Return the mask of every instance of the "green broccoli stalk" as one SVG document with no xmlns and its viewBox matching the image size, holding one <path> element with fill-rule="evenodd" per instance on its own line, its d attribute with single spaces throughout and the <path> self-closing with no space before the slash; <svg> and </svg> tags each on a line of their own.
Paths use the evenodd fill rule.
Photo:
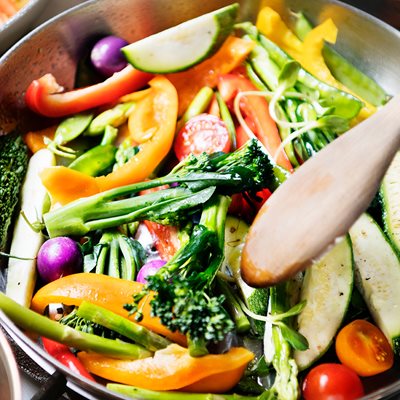
<svg viewBox="0 0 400 400">
<path fill-rule="evenodd" d="M 63 207 L 54 210 L 44 215 L 44 223 L 50 237 L 68 235 L 82 236 L 91 231 L 110 228 L 135 221 L 144 220 L 149 220 L 163 224 L 177 225 L 185 221 L 194 213 L 199 211 L 215 192 L 222 194 L 230 194 L 246 191 L 256 191 L 266 187 L 274 189 L 277 185 L 277 179 L 274 174 L 274 169 L 268 157 L 261 149 L 256 140 L 251 140 L 235 152 L 227 154 L 218 153 L 211 155 L 203 154 L 198 157 L 190 156 L 181 163 L 169 174 L 163 177 L 117 188 L 85 198 L 77 200 Z M 179 187 L 171 187 L 155 192 L 139 196 L 133 196 L 141 190 L 178 183 Z"/>
<path fill-rule="evenodd" d="M 210 288 L 223 259 L 225 221 L 230 201 L 228 196 L 216 195 L 205 206 L 200 219 L 200 223 L 194 227 L 190 240 L 175 255 L 171 260 L 154 275 L 147 278 L 148 282 L 143 292 L 133 296 L 134 302 L 124 306 L 131 314 L 140 311 L 138 303 L 151 289 L 157 293 L 151 303 L 152 315 L 159 317 L 163 325 L 174 331 L 178 330 L 188 336 L 189 349 L 191 356 L 200 356 L 208 353 L 207 346 L 208 342 L 216 342 L 222 340 L 226 334 L 234 328 L 234 324 L 224 308 L 223 304 L 225 297 L 221 295 L 217 297 L 210 294 Z M 143 317 L 140 313 L 135 316 Z"/>
</svg>

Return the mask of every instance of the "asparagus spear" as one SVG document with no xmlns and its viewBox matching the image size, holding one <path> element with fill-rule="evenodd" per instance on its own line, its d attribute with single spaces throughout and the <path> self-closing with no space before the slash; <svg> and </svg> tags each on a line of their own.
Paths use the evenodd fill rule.
<svg viewBox="0 0 400 400">
<path fill-rule="evenodd" d="M 40 335 L 80 350 L 93 351 L 98 353 L 121 358 L 127 358 L 136 359 L 150 357 L 152 353 L 140 346 L 135 344 L 126 343 L 122 341 L 103 338 L 92 334 L 81 332 L 52 320 L 16 303 L 4 294 L 0 292 L 0 309 L 21 328 L 34 332 Z"/>
<path fill-rule="evenodd" d="M 116 332 L 140 344 L 150 351 L 155 351 L 167 347 L 170 343 L 170 341 L 138 324 L 114 313 L 102 307 L 86 301 L 83 301 L 76 312 L 78 316 L 87 320 L 103 326 Z"/>
</svg>

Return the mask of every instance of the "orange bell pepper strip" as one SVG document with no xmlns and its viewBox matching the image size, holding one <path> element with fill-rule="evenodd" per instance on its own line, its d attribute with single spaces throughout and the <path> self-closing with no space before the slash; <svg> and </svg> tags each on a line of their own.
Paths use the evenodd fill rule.
<svg viewBox="0 0 400 400">
<path fill-rule="evenodd" d="M 73 114 L 108 103 L 112 103 L 122 96 L 137 90 L 146 85 L 153 75 L 135 69 L 129 65 L 122 70 L 114 74 L 109 78 L 97 84 L 67 92 L 64 92 L 64 88 L 58 84 L 55 78 L 52 74 L 47 74 L 32 82 L 27 89 L 25 96 L 25 102 L 29 108 L 39 114 L 49 117 L 59 117 Z"/>
<path fill-rule="evenodd" d="M 140 144 L 140 151 L 125 164 L 116 170 L 105 176 L 95 177 L 90 177 L 84 174 L 65 167 L 53 167 L 45 169 L 41 175 L 42 182 L 51 196 L 53 203 L 65 204 L 78 198 L 85 197 L 114 188 L 145 180 L 155 169 L 168 153 L 172 145 L 174 137 L 177 117 L 178 99 L 175 87 L 164 76 L 157 76 L 150 81 L 151 91 L 137 103 L 130 117 L 134 123 L 127 123 L 132 130 L 131 137 L 140 137 L 142 132 L 151 132 L 146 141 Z"/>
<path fill-rule="evenodd" d="M 177 90 L 179 99 L 179 109 L 178 114 L 182 115 L 200 89 L 207 85 L 212 88 L 217 85 L 219 74 L 225 74 L 230 72 L 239 66 L 243 62 L 256 44 L 253 42 L 230 36 L 216 53 L 208 59 L 193 67 L 185 71 L 166 75 L 169 80 L 173 83 Z"/>
<path fill-rule="evenodd" d="M 38 151 L 42 149 L 47 148 L 47 144 L 45 144 L 45 139 L 53 140 L 55 132 L 57 128 L 57 125 L 55 125 L 36 131 L 31 131 L 27 133 L 23 136 L 24 141 L 32 153 L 36 153 Z"/>
<path fill-rule="evenodd" d="M 180 390 L 222 393 L 232 389 L 240 379 L 247 365 L 254 357 L 253 353 L 242 347 L 232 348 L 225 354 L 209 354 L 202 357 L 191 357 L 188 350 L 176 344 L 171 344 L 166 348 L 155 352 L 154 356 L 138 360 L 124 360 L 114 359 L 97 354 L 82 352 L 77 355 L 87 370 L 94 374 L 115 382 L 123 383 L 142 388 L 161 391 Z"/>
<path fill-rule="evenodd" d="M 138 282 L 115 278 L 103 274 L 87 273 L 79 273 L 66 276 L 51 282 L 39 289 L 32 299 L 31 308 L 42 315 L 47 306 L 52 303 L 60 303 L 73 306 L 79 306 L 85 300 L 105 308 L 115 313 L 124 317 L 128 317 L 128 313 L 123 307 L 124 304 L 132 302 L 132 295 L 140 292 L 143 288 L 143 284 Z M 162 325 L 159 319 L 150 315 L 151 311 L 150 302 L 154 294 L 150 294 L 149 297 L 142 300 L 144 318 L 138 323 L 149 329 L 164 336 L 177 343 L 185 345 L 186 341 L 186 337 L 182 334 L 178 332 L 172 332 Z"/>
</svg>

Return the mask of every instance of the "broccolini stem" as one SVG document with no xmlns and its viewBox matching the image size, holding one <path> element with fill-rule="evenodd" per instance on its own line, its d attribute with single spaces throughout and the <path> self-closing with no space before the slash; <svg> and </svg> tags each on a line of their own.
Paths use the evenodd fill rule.
<svg viewBox="0 0 400 400">
<path fill-rule="evenodd" d="M 165 391 L 167 392 L 155 391 L 126 385 L 109 383 L 111 384 L 107 384 L 107 389 L 136 399 L 149 400 L 266 400 L 270 398 L 265 396 L 269 393 L 267 392 L 259 396 L 244 396 L 236 394 L 221 394 L 199 393 L 189 393 L 173 391 Z"/>
<path fill-rule="evenodd" d="M 24 307 L 12 300 L 4 294 L 0 292 L 0 309 L 16 324 L 22 328 L 48 338 L 80 350 L 84 350 L 121 358 L 129 358 L 136 359 L 150 357 L 152 353 L 140 346 L 135 344 L 126 343 L 122 341 L 109 339 L 76 330 L 68 326 L 61 324 Z"/>
<path fill-rule="evenodd" d="M 138 324 L 114 313 L 104 308 L 86 301 L 83 301 L 76 312 L 78 316 L 94 323 L 101 325 L 122 335 L 140 344 L 150 351 L 154 352 L 155 351 L 167 347 L 170 343 L 170 341 L 161 336 Z"/>
<path fill-rule="evenodd" d="M 200 357 L 205 355 L 209 353 L 208 349 L 207 348 L 207 341 L 203 338 L 198 338 L 193 340 L 191 339 L 189 333 L 187 336 L 189 353 L 191 357 Z"/>
</svg>

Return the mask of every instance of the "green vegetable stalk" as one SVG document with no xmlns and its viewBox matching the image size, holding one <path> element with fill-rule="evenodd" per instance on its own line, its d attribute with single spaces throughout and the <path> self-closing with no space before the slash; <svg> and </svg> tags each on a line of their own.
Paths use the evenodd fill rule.
<svg viewBox="0 0 400 400">
<path fill-rule="evenodd" d="M 153 400 L 266 400 L 273 399 L 268 392 L 264 392 L 261 396 L 244 396 L 237 394 L 222 394 L 200 393 L 189 393 L 173 391 L 167 391 L 165 392 L 149 390 L 127 385 L 117 384 L 111 384 L 107 384 L 107 389 L 123 394 L 134 399 Z"/>
<path fill-rule="evenodd" d="M 85 198 L 79 199 L 63 207 L 54 210 L 44 215 L 44 223 L 50 237 L 69 235 L 82 236 L 91 231 L 115 227 L 128 223 L 145 219 L 154 221 L 159 223 L 176 225 L 187 221 L 189 216 L 201 209 L 202 205 L 208 201 L 214 193 L 231 194 L 246 191 L 256 191 L 264 187 L 275 188 L 282 177 L 275 177 L 276 169 L 256 141 L 252 140 L 233 153 L 208 155 L 204 153 L 198 157 L 190 156 L 179 164 L 170 174 L 163 177 L 114 189 Z M 143 190 L 175 183 L 181 183 L 179 187 L 169 188 L 140 196 L 124 198 L 122 196 L 132 196 Z"/>
<path fill-rule="evenodd" d="M 136 359 L 150 357 L 152 353 L 140 346 L 135 344 L 126 343 L 122 341 L 103 338 L 89 333 L 81 332 L 52 320 L 16 303 L 4 294 L 0 292 L 0 309 L 17 325 L 24 329 L 72 347 L 76 348 L 80 350 L 91 351 L 110 356 L 121 358 L 129 358 Z"/>
<path fill-rule="evenodd" d="M 189 349 L 191 356 L 200 356 L 208 353 L 207 342 L 215 342 L 223 340 L 226 334 L 234 328 L 234 324 L 223 307 L 224 296 L 213 297 L 209 290 L 223 259 L 225 221 L 230 200 L 227 196 L 218 195 L 213 197 L 205 206 L 200 219 L 200 223 L 194 229 L 191 237 L 187 244 L 180 248 L 172 259 L 154 275 L 147 278 L 148 282 L 145 289 L 142 293 L 135 295 L 133 303 L 124 306 L 131 313 L 138 313 L 139 302 L 150 289 L 157 293 L 151 303 L 152 314 L 159 317 L 163 325 L 174 331 L 178 330 L 188 336 Z"/>
<path fill-rule="evenodd" d="M 141 345 L 150 351 L 154 352 L 160 349 L 167 347 L 170 343 L 170 341 L 161 336 L 138 324 L 95 304 L 83 300 L 77 311 L 77 316 L 83 318 L 88 321 L 101 325 L 120 334 L 121 335 L 128 338 Z"/>
</svg>

